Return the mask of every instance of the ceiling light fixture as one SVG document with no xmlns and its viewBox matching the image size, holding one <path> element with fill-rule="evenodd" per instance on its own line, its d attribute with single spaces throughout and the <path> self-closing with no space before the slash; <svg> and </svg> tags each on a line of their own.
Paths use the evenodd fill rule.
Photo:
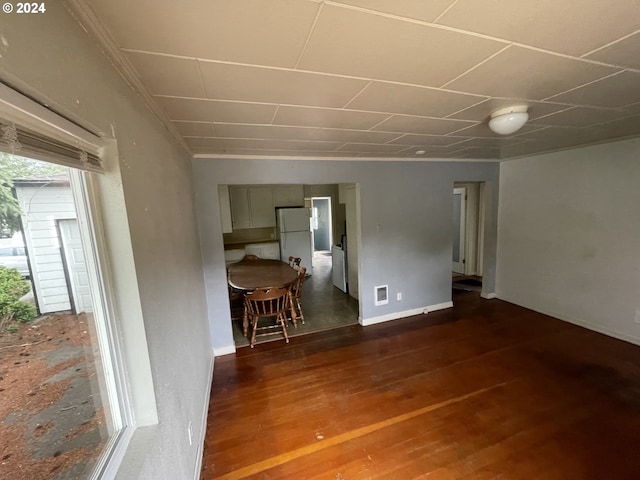
<svg viewBox="0 0 640 480">
<path fill-rule="evenodd" d="M 424 150 L 418 150 L 414 153 L 417 155 L 422 155 L 426 153 L 426 151 Z"/>
<path fill-rule="evenodd" d="M 495 133 L 501 135 L 509 135 L 514 133 L 524 126 L 529 116 L 527 112 L 528 107 L 525 105 L 519 105 L 500 109 L 492 113 L 489 123 L 489 128 Z"/>
</svg>

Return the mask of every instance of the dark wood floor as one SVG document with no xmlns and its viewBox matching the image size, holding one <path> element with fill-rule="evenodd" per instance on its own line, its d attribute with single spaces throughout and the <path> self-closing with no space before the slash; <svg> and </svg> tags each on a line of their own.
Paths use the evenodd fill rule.
<svg viewBox="0 0 640 480">
<path fill-rule="evenodd" d="M 454 297 L 455 308 L 365 328 L 353 326 L 292 339 L 291 343 L 277 342 L 216 359 L 201 479 L 324 479 L 337 480 L 426 478 L 431 479 L 640 479 L 640 348 L 498 300 L 481 300 L 475 292 L 463 292 Z"/>
</svg>

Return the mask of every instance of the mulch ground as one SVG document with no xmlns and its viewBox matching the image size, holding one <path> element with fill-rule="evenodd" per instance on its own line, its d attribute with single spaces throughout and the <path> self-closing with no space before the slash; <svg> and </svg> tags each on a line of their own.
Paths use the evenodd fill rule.
<svg viewBox="0 0 640 480">
<path fill-rule="evenodd" d="M 28 324 L 20 324 L 18 332 L 0 332 L 0 478 L 15 480 L 70 480 L 87 478 L 106 441 L 107 436 L 91 342 L 91 335 L 85 314 L 77 315 L 48 315 Z"/>
</svg>

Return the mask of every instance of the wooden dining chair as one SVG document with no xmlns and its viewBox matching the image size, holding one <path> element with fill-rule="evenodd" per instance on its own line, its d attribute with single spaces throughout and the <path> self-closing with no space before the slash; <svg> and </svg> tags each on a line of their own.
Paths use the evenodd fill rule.
<svg viewBox="0 0 640 480">
<path fill-rule="evenodd" d="M 280 333 L 280 328 L 287 344 L 289 342 L 286 325 L 286 313 L 290 306 L 289 288 L 267 288 L 245 293 L 245 306 L 247 314 L 252 326 L 252 331 L 250 343 L 252 349 L 255 344 L 257 336 L 264 336 L 278 334 Z M 275 323 L 261 326 L 259 325 L 259 321 L 266 318 L 275 319 Z"/>
<path fill-rule="evenodd" d="M 256 255 L 250 254 L 246 254 L 242 259 L 242 261 L 250 261 L 259 260 L 260 258 Z"/>
<path fill-rule="evenodd" d="M 291 295 L 291 300 L 290 304 L 291 314 L 290 316 L 293 322 L 295 327 L 297 327 L 297 322 L 296 317 L 300 319 L 303 325 L 304 323 L 304 317 L 301 305 L 302 288 L 305 278 L 307 269 L 304 267 L 295 266 L 293 267 L 298 273 L 298 275 L 295 282 L 292 284 L 290 293 Z"/>
<path fill-rule="evenodd" d="M 297 257 L 289 256 L 288 262 L 291 267 L 293 268 L 296 266 L 298 266 L 299 267 L 301 262 L 301 258 Z"/>
</svg>

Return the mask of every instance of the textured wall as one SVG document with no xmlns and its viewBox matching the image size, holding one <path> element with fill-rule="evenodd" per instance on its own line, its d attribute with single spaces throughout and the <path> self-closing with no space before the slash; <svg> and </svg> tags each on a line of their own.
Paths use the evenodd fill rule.
<svg viewBox="0 0 640 480">
<path fill-rule="evenodd" d="M 501 167 L 500 191 L 497 292 L 500 298 L 640 344 L 640 323 L 636 323 L 636 309 L 640 308 L 638 289 L 640 282 L 640 258 L 638 251 L 640 236 L 640 161 L 640 140 L 636 139 L 504 162 Z"/>
<path fill-rule="evenodd" d="M 358 183 L 360 188 L 361 219 L 360 272 L 360 316 L 364 320 L 451 301 L 452 217 L 452 190 L 454 181 L 485 181 L 494 194 L 490 201 L 485 249 L 485 290 L 493 293 L 495 269 L 495 252 L 497 205 L 497 188 L 499 169 L 498 163 L 345 161 L 289 161 L 198 158 L 194 160 L 194 180 L 206 279 L 210 321 L 213 327 L 214 347 L 223 350 L 233 345 L 225 288 L 226 282 L 216 184 L 257 184 L 282 183 L 319 184 Z M 388 284 L 391 299 L 388 305 L 374 307 L 374 285 Z M 402 292 L 404 300 L 397 302 L 395 292 Z"/>
<path fill-rule="evenodd" d="M 157 405 L 158 425 L 140 452 L 144 456 L 140 478 L 194 479 L 201 422 L 207 407 L 205 403 L 211 359 L 210 333 L 207 321 L 202 264 L 194 210 L 190 157 L 174 140 L 115 71 L 91 39 L 66 10 L 62 2 L 48 2 L 46 15 L 3 15 L 0 25 L 0 79 L 89 129 L 117 140 L 118 161 L 101 180 L 107 236 L 114 257 L 115 292 L 119 306 L 119 321 L 125 342 L 146 340 L 148 351 L 130 352 L 131 381 L 139 391 L 136 370 L 145 358 L 152 377 L 152 398 L 138 399 L 140 423 L 152 423 L 155 416 L 153 404 Z M 189 447 L 186 427 L 192 421 L 196 443 Z M 128 263 L 136 267 L 125 273 Z"/>
</svg>

